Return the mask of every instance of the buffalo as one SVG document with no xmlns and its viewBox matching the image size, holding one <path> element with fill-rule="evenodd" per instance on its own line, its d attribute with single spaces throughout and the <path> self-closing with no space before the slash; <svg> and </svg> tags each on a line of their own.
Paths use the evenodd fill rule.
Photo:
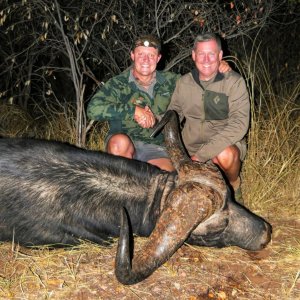
<svg viewBox="0 0 300 300">
<path fill-rule="evenodd" d="M 15 138 L 0 138 L 0 241 L 13 241 L 26 246 L 49 245 L 53 247 L 79 244 L 84 239 L 100 244 L 110 243 L 112 237 L 119 237 L 115 270 L 116 277 L 122 284 L 133 284 L 141 281 L 148 277 L 160 266 L 185 242 L 196 245 L 214 247 L 236 246 L 254 251 L 264 248 L 271 240 L 271 226 L 264 220 L 232 200 L 231 192 L 218 168 L 210 162 L 206 163 L 192 162 L 186 153 L 181 141 L 177 115 L 174 111 L 168 111 L 156 128 L 153 134 L 164 128 L 165 142 L 176 171 L 169 173 L 147 163 L 115 156 L 102 152 L 82 149 L 60 142 L 42 140 Z M 149 236 L 143 248 L 132 256 L 132 245 L 130 241 L 133 233 L 140 236 Z"/>
</svg>

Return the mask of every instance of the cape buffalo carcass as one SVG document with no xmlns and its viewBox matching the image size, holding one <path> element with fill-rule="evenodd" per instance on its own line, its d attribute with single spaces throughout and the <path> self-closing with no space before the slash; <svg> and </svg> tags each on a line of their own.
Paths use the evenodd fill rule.
<svg viewBox="0 0 300 300">
<path fill-rule="evenodd" d="M 53 246 L 76 245 L 82 240 L 89 240 L 101 244 L 116 236 L 120 235 L 116 259 L 115 277 L 123 284 L 133 284 L 143 280 L 150 275 L 170 257 L 185 241 L 195 245 L 221 247 L 233 245 L 250 250 L 259 250 L 267 245 L 271 237 L 271 226 L 261 218 L 234 202 L 221 174 L 215 164 L 192 162 L 188 157 L 181 142 L 176 113 L 169 110 L 154 131 L 160 130 L 165 125 L 164 132 L 167 147 L 177 172 L 168 173 L 146 163 L 115 156 L 100 152 L 81 149 L 63 143 L 28 139 L 0 139 L 0 241 L 12 241 L 25 245 L 49 245 Z M 142 250 L 130 257 L 131 247 L 129 242 L 130 232 L 149 237 Z"/>
</svg>

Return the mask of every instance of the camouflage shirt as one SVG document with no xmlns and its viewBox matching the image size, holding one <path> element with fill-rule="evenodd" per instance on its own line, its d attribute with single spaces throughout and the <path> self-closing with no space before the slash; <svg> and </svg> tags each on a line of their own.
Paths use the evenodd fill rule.
<svg viewBox="0 0 300 300">
<path fill-rule="evenodd" d="M 153 129 L 141 128 L 133 119 L 135 109 L 135 105 L 145 106 L 148 105 L 156 116 L 163 114 L 166 110 L 169 104 L 171 97 L 176 85 L 176 82 L 180 75 L 169 72 L 156 71 L 156 82 L 153 89 L 153 98 L 146 92 L 139 89 L 134 81 L 130 81 L 130 70 L 128 70 L 112 78 L 102 87 L 98 90 L 89 103 L 87 109 L 87 114 L 90 119 L 94 120 L 103 121 L 105 120 L 109 122 L 109 135 L 122 132 L 127 134 L 135 141 L 142 141 L 146 143 L 159 144 L 163 143 L 163 138 L 162 134 L 158 135 L 155 139 L 149 137 Z"/>
</svg>

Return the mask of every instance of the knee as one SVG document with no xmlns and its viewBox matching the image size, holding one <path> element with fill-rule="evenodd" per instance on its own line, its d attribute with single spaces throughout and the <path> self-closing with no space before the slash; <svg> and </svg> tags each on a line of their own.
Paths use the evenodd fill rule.
<svg viewBox="0 0 300 300">
<path fill-rule="evenodd" d="M 213 159 L 213 162 L 217 164 L 224 170 L 230 169 L 231 168 L 236 164 L 240 163 L 240 156 L 239 149 L 234 145 L 226 148 Z"/>
<path fill-rule="evenodd" d="M 135 149 L 132 141 L 128 135 L 120 133 L 112 136 L 110 138 L 107 143 L 106 149 L 108 153 L 129 158 L 133 158 L 135 151 Z"/>
</svg>

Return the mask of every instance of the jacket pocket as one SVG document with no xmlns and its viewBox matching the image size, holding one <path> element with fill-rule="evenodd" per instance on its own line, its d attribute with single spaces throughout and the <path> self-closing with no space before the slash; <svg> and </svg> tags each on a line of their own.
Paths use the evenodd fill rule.
<svg viewBox="0 0 300 300">
<path fill-rule="evenodd" d="M 228 119 L 229 112 L 228 97 L 226 94 L 214 92 L 212 91 L 206 90 L 204 96 L 204 102 L 205 120 L 223 120 Z"/>
</svg>

